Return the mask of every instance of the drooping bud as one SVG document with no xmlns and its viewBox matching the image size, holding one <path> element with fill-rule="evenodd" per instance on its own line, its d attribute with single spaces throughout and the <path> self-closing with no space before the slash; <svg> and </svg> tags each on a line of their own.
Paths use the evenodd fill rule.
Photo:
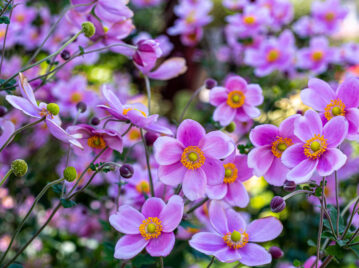
<svg viewBox="0 0 359 268">
<path fill-rule="evenodd" d="M 23 176 L 27 173 L 28 167 L 27 163 L 25 161 L 21 159 L 16 159 L 18 160 L 14 160 L 11 164 L 11 169 L 13 174 L 18 177 L 22 177 Z"/>
<path fill-rule="evenodd" d="M 230 123 L 230 124 L 225 127 L 225 130 L 230 133 L 234 132 L 236 128 L 236 124 L 233 122 Z"/>
<path fill-rule="evenodd" d="M 217 86 L 217 81 L 211 78 L 210 78 L 206 80 L 205 83 L 205 87 L 210 90 L 211 89 Z"/>
<path fill-rule="evenodd" d="M 132 166 L 128 164 L 123 164 L 125 165 L 121 166 L 120 171 L 120 175 L 124 178 L 128 179 L 132 177 L 134 172 L 134 170 Z"/>
<path fill-rule="evenodd" d="M 89 38 L 93 36 L 94 35 L 96 30 L 94 24 L 88 21 L 87 22 L 83 22 L 81 26 L 82 26 L 82 30 L 85 36 Z"/>
<path fill-rule="evenodd" d="M 66 181 L 70 182 L 74 181 L 77 177 L 77 172 L 75 168 L 71 166 L 69 166 L 65 168 L 63 172 L 63 176 Z"/>
<path fill-rule="evenodd" d="M 272 212 L 277 213 L 278 213 L 284 210 L 286 206 L 285 200 L 281 197 L 279 196 L 275 196 L 272 200 L 270 204 L 270 205 Z"/>
<path fill-rule="evenodd" d="M 293 181 L 287 181 L 287 179 L 284 183 L 283 188 L 286 192 L 292 192 L 296 190 L 296 183 Z"/>
<path fill-rule="evenodd" d="M 273 259 L 278 259 L 282 257 L 283 257 L 284 253 L 283 252 L 279 247 L 273 246 L 269 249 L 269 252 L 272 256 Z"/>
<path fill-rule="evenodd" d="M 80 113 L 84 113 L 87 109 L 87 105 L 83 102 L 78 102 L 80 103 L 77 103 L 76 107 L 77 109 Z"/>
<path fill-rule="evenodd" d="M 151 132 L 147 132 L 145 133 L 145 137 L 146 145 L 148 146 L 152 146 L 157 139 L 159 137 L 157 133 Z"/>
<path fill-rule="evenodd" d="M 56 116 L 57 115 L 58 115 L 60 110 L 59 106 L 55 103 L 51 103 L 47 104 L 47 109 L 51 114 Z"/>
<path fill-rule="evenodd" d="M 95 126 L 100 124 L 100 119 L 97 117 L 93 117 L 90 122 L 92 125 L 96 125 Z"/>
<path fill-rule="evenodd" d="M 0 106 L 0 117 L 3 117 L 7 112 L 8 111 L 6 107 L 2 106 Z"/>
<path fill-rule="evenodd" d="M 70 59 L 71 55 L 69 51 L 67 50 L 63 50 L 61 54 L 61 58 L 66 61 Z"/>
</svg>

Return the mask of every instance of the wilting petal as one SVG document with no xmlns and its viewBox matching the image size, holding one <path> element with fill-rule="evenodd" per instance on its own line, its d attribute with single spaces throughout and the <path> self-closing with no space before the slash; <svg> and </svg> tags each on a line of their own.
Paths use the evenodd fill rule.
<svg viewBox="0 0 359 268">
<path fill-rule="evenodd" d="M 26 114 L 33 117 L 40 118 L 40 110 L 41 109 L 37 108 L 26 99 L 21 97 L 9 95 L 7 95 L 6 98 L 7 101 L 15 108 L 20 110 Z"/>
<path fill-rule="evenodd" d="M 205 196 L 207 180 L 206 181 L 206 176 L 204 172 L 200 167 L 199 169 L 193 170 L 187 170 L 184 177 L 183 182 L 183 192 L 186 197 L 190 200 L 192 201 L 196 200 Z"/>
<path fill-rule="evenodd" d="M 177 138 L 185 147 L 192 146 L 197 146 L 200 141 L 205 135 L 206 133 L 204 128 L 199 123 L 195 121 L 190 119 L 185 119 L 179 126 L 177 132 Z"/>
<path fill-rule="evenodd" d="M 211 89 L 210 94 L 210 103 L 215 106 L 218 106 L 223 103 L 227 101 L 228 95 L 225 88 L 223 87 L 215 87 Z"/>
<path fill-rule="evenodd" d="M 271 145 L 277 138 L 278 135 L 279 137 L 279 132 L 278 127 L 269 124 L 265 124 L 256 127 L 251 131 L 249 136 L 251 141 L 254 146 L 260 146 Z"/>
<path fill-rule="evenodd" d="M 263 247 L 253 243 L 248 243 L 245 247 L 238 249 L 239 252 L 242 258 L 240 260 L 241 263 L 248 266 L 255 266 L 267 264 L 271 262 L 272 260 L 271 254 L 268 253 Z"/>
<path fill-rule="evenodd" d="M 288 180 L 293 181 L 298 184 L 308 181 L 312 176 L 318 164 L 318 160 L 307 159 L 298 164 L 298 165 L 288 172 L 287 177 Z"/>
<path fill-rule="evenodd" d="M 205 232 L 199 232 L 201 233 L 196 233 L 189 242 L 190 246 L 195 249 L 207 255 L 212 255 L 216 252 L 222 249 L 227 247 L 222 237 L 222 236 L 213 233 Z"/>
<path fill-rule="evenodd" d="M 330 120 L 326 123 L 323 129 L 323 133 L 324 137 L 327 141 L 328 147 L 336 147 L 340 145 L 343 142 L 347 135 L 348 131 L 348 123 L 346 119 L 342 116 L 336 116 Z"/>
<path fill-rule="evenodd" d="M 280 159 L 275 157 L 270 167 L 267 171 L 265 175 L 264 174 L 264 179 L 270 184 L 276 186 L 282 186 L 284 183 L 286 179 L 287 174 L 289 170 L 282 162 Z"/>
<path fill-rule="evenodd" d="M 331 102 L 331 100 L 335 99 L 335 94 L 332 88 L 327 83 L 322 80 L 315 78 L 313 78 L 309 80 L 308 84 L 309 88 L 302 90 L 300 95 L 301 95 L 302 102 L 306 105 L 309 106 L 318 111 L 324 111 L 325 107 Z"/>
<path fill-rule="evenodd" d="M 151 239 L 149 243 L 146 248 L 146 250 L 151 256 L 155 257 L 164 256 L 168 256 L 172 250 L 174 246 L 175 242 L 175 236 L 172 231 L 169 233 L 162 233 L 159 237 L 155 239 Z"/>
<path fill-rule="evenodd" d="M 319 160 L 319 162 L 317 168 L 318 175 L 324 177 L 322 176 L 327 176 L 334 172 L 335 170 L 339 170 L 345 163 L 347 158 L 348 157 L 344 154 L 338 149 L 334 148 L 330 148 L 323 154 Z"/>
<path fill-rule="evenodd" d="M 175 229 L 176 229 L 179 224 L 181 221 L 183 215 L 183 211 L 184 207 L 183 200 L 180 196 L 176 195 L 173 195 L 169 200 L 167 204 L 161 212 L 159 216 L 159 218 L 162 222 L 163 230 L 165 232 L 171 232 Z"/>
<path fill-rule="evenodd" d="M 243 208 L 247 206 L 249 202 L 249 196 L 244 186 L 239 180 L 235 182 L 228 185 L 228 191 L 225 199 L 229 204 L 233 206 L 237 206 Z"/>
<path fill-rule="evenodd" d="M 304 142 L 305 142 L 313 137 L 317 134 L 322 134 L 322 122 L 319 115 L 314 111 L 312 110 L 308 110 L 305 114 L 305 115 L 300 117 L 295 121 L 294 126 L 294 132 L 296 136 Z"/>
<path fill-rule="evenodd" d="M 211 185 L 207 185 L 207 195 L 209 199 L 218 200 L 220 200 L 224 198 L 227 193 L 227 185 L 223 183 L 222 184 L 210 186 Z"/>
<path fill-rule="evenodd" d="M 271 145 L 267 145 L 269 146 L 265 146 L 257 148 L 252 149 L 248 155 L 248 165 L 249 167 L 254 169 L 254 173 L 258 176 L 262 176 L 267 172 L 271 165 L 275 157 L 272 152 L 271 149 Z"/>
<path fill-rule="evenodd" d="M 213 114 L 213 120 L 220 122 L 220 123 L 222 126 L 226 126 L 231 123 L 234 119 L 236 114 L 236 110 L 232 108 L 225 102 L 221 104 L 215 109 L 215 110 Z"/>
<path fill-rule="evenodd" d="M 174 186 L 176 186 L 182 182 L 185 175 L 188 169 L 184 167 L 181 162 L 177 162 L 177 163 L 171 165 L 161 166 L 159 167 L 158 172 L 158 176 L 161 181 L 162 182 L 167 185 Z"/>
<path fill-rule="evenodd" d="M 227 246 L 227 247 L 224 248 L 218 251 L 214 254 L 218 259 L 219 261 L 229 263 L 233 262 L 238 261 L 241 259 L 241 255 L 239 251 L 231 248 Z"/>
<path fill-rule="evenodd" d="M 253 106 L 256 106 L 262 104 L 263 100 L 263 96 L 261 87 L 259 85 L 255 84 L 252 84 L 248 85 L 246 94 L 245 95 L 245 103 L 247 103 Z"/>
<path fill-rule="evenodd" d="M 349 108 L 353 107 L 356 108 L 359 106 L 359 81 L 357 78 L 351 77 L 346 79 L 345 79 L 341 85 L 339 86 L 337 94 L 339 99 L 342 100 L 346 107 Z"/>
<path fill-rule="evenodd" d="M 145 218 L 141 213 L 132 207 L 127 205 L 122 205 L 116 213 L 110 216 L 109 221 L 112 226 L 118 231 L 122 233 L 129 234 L 140 234 L 139 227 L 145 219 Z"/>
<path fill-rule="evenodd" d="M 249 241 L 254 242 L 264 242 L 272 240 L 279 236 L 283 229 L 282 223 L 276 218 L 274 217 L 267 217 L 259 219 L 258 219 L 251 222 L 247 227 L 246 233 L 247 232 L 249 237 Z"/>
<path fill-rule="evenodd" d="M 148 218 L 149 217 L 159 217 L 160 214 L 163 209 L 164 209 L 165 205 L 164 201 L 162 199 L 155 197 L 154 197 L 146 200 L 142 207 L 142 209 L 141 211 L 144 216 L 144 217 Z"/>
<path fill-rule="evenodd" d="M 176 57 L 175 58 L 171 58 L 162 63 L 155 71 L 148 73 L 148 76 L 153 79 L 160 80 L 168 80 L 176 77 L 186 72 L 187 68 L 185 58 Z"/>
<path fill-rule="evenodd" d="M 155 142 L 153 146 L 154 146 L 154 156 L 159 165 L 170 165 L 180 161 L 182 153 L 183 153 L 184 149 L 181 143 L 176 140 L 176 139 L 169 137 L 159 137 Z"/>
<path fill-rule="evenodd" d="M 141 235 L 125 235 L 116 244 L 114 257 L 118 259 L 131 259 L 143 250 L 149 242 L 149 241 L 145 240 Z"/>
<path fill-rule="evenodd" d="M 229 232 L 233 232 L 235 230 L 245 230 L 246 228 L 246 223 L 245 221 L 240 214 L 233 209 L 232 208 L 228 208 L 226 211 L 227 218 L 228 224 L 228 228 Z"/>
<path fill-rule="evenodd" d="M 220 234 L 224 235 L 224 234 L 228 233 L 228 226 L 226 214 L 222 204 L 221 201 L 213 201 L 210 203 L 209 212 L 210 220 L 211 224 L 216 231 Z"/>
</svg>

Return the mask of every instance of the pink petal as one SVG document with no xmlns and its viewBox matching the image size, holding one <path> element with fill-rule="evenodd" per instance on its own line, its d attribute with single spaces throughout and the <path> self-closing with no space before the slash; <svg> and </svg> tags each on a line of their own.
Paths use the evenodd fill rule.
<svg viewBox="0 0 359 268">
<path fill-rule="evenodd" d="M 334 148 L 330 148 L 323 154 L 319 160 L 319 162 L 317 168 L 318 175 L 324 177 L 322 176 L 327 176 L 331 174 L 336 170 L 339 170 L 345 163 L 348 157 L 344 154 L 338 149 Z"/>
<path fill-rule="evenodd" d="M 302 143 L 298 143 L 291 146 L 284 151 L 281 158 L 283 164 L 288 167 L 291 168 L 295 167 L 296 166 L 303 161 L 307 159 L 307 158 L 304 153 L 304 147 L 303 149 L 304 144 Z"/>
<path fill-rule="evenodd" d="M 118 259 L 130 259 L 132 258 L 141 252 L 146 246 L 146 245 L 150 242 L 146 240 L 140 235 L 125 235 L 118 241 L 115 247 L 115 252 L 114 257 Z"/>
<path fill-rule="evenodd" d="M 21 97 L 9 95 L 7 95 L 6 98 L 7 101 L 15 108 L 22 111 L 23 112 L 28 115 L 33 117 L 40 118 L 39 112 L 40 114 L 40 110 L 41 109 L 37 108 L 26 99 Z"/>
<path fill-rule="evenodd" d="M 118 231 L 122 233 L 129 234 L 139 234 L 139 227 L 142 223 L 145 218 L 141 213 L 132 207 L 128 205 L 122 205 L 116 213 L 110 216 L 109 221 L 112 226 Z"/>
<path fill-rule="evenodd" d="M 212 255 L 216 252 L 222 249 L 227 247 L 222 237 L 222 236 L 213 233 L 205 232 L 201 232 L 194 235 L 193 235 L 191 240 L 189 242 L 190 246 L 198 251 L 199 251 L 207 255 Z"/>
<path fill-rule="evenodd" d="M 249 196 L 244 186 L 239 180 L 235 182 L 228 185 L 228 191 L 225 200 L 226 201 L 232 206 L 237 206 L 243 208 L 247 206 L 249 202 Z"/>
<path fill-rule="evenodd" d="M 257 108 L 253 106 L 246 104 L 245 103 L 242 107 L 247 115 L 249 115 L 247 116 L 251 118 L 255 118 L 259 116 L 260 116 L 260 110 Z"/>
<path fill-rule="evenodd" d="M 347 139 L 351 140 L 355 140 L 358 138 L 359 130 L 359 110 L 356 108 L 349 108 L 351 109 L 347 109 L 346 112 L 345 116 L 348 121 L 348 134 Z"/>
<path fill-rule="evenodd" d="M 37 107 L 38 106 L 35 98 L 33 90 L 28 82 L 26 77 L 21 73 L 19 73 L 19 86 L 22 96 L 26 99 L 35 107 Z"/>
<path fill-rule="evenodd" d="M 260 146 L 271 145 L 277 138 L 278 135 L 279 137 L 279 132 L 278 127 L 269 124 L 265 124 L 256 127 L 251 131 L 249 136 L 251 141 L 253 145 L 258 147 Z"/>
<path fill-rule="evenodd" d="M 122 115 L 122 109 L 123 105 L 119 99 L 115 94 L 108 86 L 104 85 L 101 89 L 102 95 L 103 95 L 105 99 L 112 108 L 118 109 L 121 111 L 119 111 Z"/>
<path fill-rule="evenodd" d="M 226 210 L 227 219 L 228 223 L 228 228 L 229 232 L 233 232 L 235 230 L 239 231 L 237 230 L 243 229 L 241 230 L 246 230 L 246 223 L 245 221 L 240 214 L 233 209 L 231 208 L 230 208 Z"/>
<path fill-rule="evenodd" d="M 220 123 L 222 126 L 226 126 L 232 122 L 235 118 L 236 114 L 236 109 L 231 108 L 225 101 L 224 103 L 220 104 L 215 110 L 213 114 L 213 120 L 220 122 Z"/>
<path fill-rule="evenodd" d="M 253 243 L 248 243 L 245 247 L 238 249 L 239 252 L 242 258 L 240 260 L 241 263 L 248 266 L 256 266 L 271 263 L 272 259 L 271 254 L 268 253 L 263 247 Z"/>
<path fill-rule="evenodd" d="M 218 251 L 214 254 L 216 258 L 218 258 L 219 261 L 229 263 L 233 262 L 238 261 L 241 259 L 241 256 L 239 251 L 231 248 L 227 246 L 227 247 L 224 248 Z"/>
<path fill-rule="evenodd" d="M 247 226 L 247 230 L 246 231 L 249 237 L 249 241 L 254 242 L 264 242 L 272 240 L 279 236 L 283 229 L 282 223 L 276 218 L 274 217 L 267 217 L 259 219 L 253 221 Z"/>
<path fill-rule="evenodd" d="M 205 135 L 206 133 L 204 128 L 199 123 L 195 121 L 190 119 L 185 119 L 179 126 L 177 132 L 177 138 L 185 147 L 192 146 L 197 146 L 200 141 Z"/>
<path fill-rule="evenodd" d="M 177 162 L 177 163 L 171 165 L 161 166 L 158 169 L 158 176 L 161 182 L 162 182 L 167 185 L 174 186 L 176 186 L 182 182 L 185 175 L 188 169 L 184 167 L 181 162 Z"/>
<path fill-rule="evenodd" d="M 204 172 L 200 167 L 199 169 L 193 170 L 187 170 L 184 177 L 183 182 L 183 192 L 186 197 L 190 200 L 192 201 L 196 200 L 205 196 L 207 180 L 206 181 L 206 176 Z"/>
<path fill-rule="evenodd" d="M 146 250 L 151 256 L 156 257 L 163 256 L 168 256 L 172 250 L 174 246 L 175 242 L 175 236 L 172 231 L 169 233 L 162 233 L 158 238 L 152 239 L 150 241 L 146 248 Z"/>
<path fill-rule="evenodd" d="M 200 141 L 199 146 L 206 156 L 208 156 L 212 158 L 219 159 L 225 158 L 231 154 L 234 150 L 235 148 L 232 139 L 221 131 L 213 131 L 207 134 L 206 134 L 204 138 Z"/>
<path fill-rule="evenodd" d="M 225 88 L 223 87 L 215 87 L 211 89 L 210 94 L 210 103 L 215 106 L 218 106 L 223 103 L 227 101 L 228 95 Z"/>
<path fill-rule="evenodd" d="M 324 111 L 325 107 L 331 102 L 331 100 L 335 99 L 335 94 L 332 88 L 327 83 L 322 80 L 315 78 L 311 78 L 313 79 L 310 79 L 308 84 L 309 88 L 302 90 L 300 95 L 301 95 L 302 102 L 306 105 L 309 106 L 318 111 Z"/>
<path fill-rule="evenodd" d="M 162 222 L 163 230 L 163 232 L 171 232 L 175 229 L 176 229 L 179 224 L 181 221 L 183 215 L 183 211 L 184 207 L 183 200 L 180 196 L 176 195 L 173 195 L 169 200 L 167 204 L 160 213 L 159 218 Z"/>
<path fill-rule="evenodd" d="M 339 99 L 343 101 L 343 102 L 347 108 L 355 107 L 355 108 L 359 106 L 359 81 L 357 78 L 351 77 L 346 79 L 345 79 L 343 83 L 339 86 L 337 94 Z"/>
<path fill-rule="evenodd" d="M 348 123 L 346 119 L 342 116 L 336 116 L 328 121 L 325 125 L 323 129 L 323 133 L 324 137 L 327 141 L 328 147 L 336 147 L 340 145 L 343 142 L 347 135 L 348 131 Z"/>
<path fill-rule="evenodd" d="M 227 83 L 226 81 L 225 87 L 231 91 L 238 90 L 244 92 L 245 92 L 247 87 L 247 83 L 242 77 L 238 76 L 233 76 L 229 78 L 228 77 Z"/>
<path fill-rule="evenodd" d="M 245 103 L 247 103 L 253 106 L 261 105 L 263 102 L 263 97 L 262 90 L 260 86 L 256 84 L 251 84 L 249 85 L 248 85 L 246 94 L 245 95 Z"/>
<path fill-rule="evenodd" d="M 288 172 L 287 177 L 288 180 L 293 181 L 298 184 L 308 181 L 312 176 L 318 164 L 318 160 L 307 159 L 298 164 L 298 165 Z"/>
<path fill-rule="evenodd" d="M 160 65 L 155 71 L 148 73 L 148 76 L 153 79 L 162 80 L 168 80 L 176 77 L 186 72 L 187 68 L 185 58 L 175 57 L 167 60 Z"/>
<path fill-rule="evenodd" d="M 229 232 L 226 214 L 222 204 L 220 201 L 211 201 L 209 209 L 209 216 L 211 224 L 213 227 L 218 233 L 223 235 Z"/>
<path fill-rule="evenodd" d="M 249 179 L 253 176 L 253 169 L 249 168 L 248 165 L 248 156 L 246 155 L 237 155 L 233 163 L 235 164 L 238 170 L 240 170 L 240 172 L 238 174 L 237 180 L 243 182 Z"/>
<path fill-rule="evenodd" d="M 182 145 L 175 139 L 170 137 L 159 137 L 155 142 L 153 146 L 154 146 L 154 156 L 159 165 L 170 165 L 180 161 L 182 153 L 183 153 L 184 149 Z"/>
<path fill-rule="evenodd" d="M 161 199 L 156 197 L 152 197 L 148 199 L 147 199 L 143 205 L 142 207 L 142 211 L 141 211 L 145 218 L 152 217 L 159 217 L 162 210 L 164 209 L 165 205 L 164 201 Z"/>
<path fill-rule="evenodd" d="M 262 176 L 267 172 L 271 165 L 275 157 L 272 152 L 271 149 L 271 145 L 267 145 L 269 146 L 265 146 L 257 148 L 252 149 L 248 155 L 248 165 L 249 167 L 254 169 L 254 173 L 258 176 Z"/>
<path fill-rule="evenodd" d="M 201 168 L 205 173 L 206 174 L 207 182 L 208 185 L 217 185 L 222 184 L 224 176 L 225 176 L 224 172 L 225 172 L 223 165 L 220 160 L 215 159 L 208 157 L 207 157 L 205 161 L 205 162 Z"/>
<path fill-rule="evenodd" d="M 63 129 L 55 122 L 55 117 L 54 119 L 50 119 L 48 116 L 46 119 L 46 124 L 49 131 L 53 136 L 63 142 L 72 144 L 73 145 L 81 149 L 83 149 L 83 147 L 79 141 L 77 140 Z"/>
<path fill-rule="evenodd" d="M 294 132 L 294 123 L 296 119 L 300 117 L 300 115 L 298 114 L 296 114 L 289 117 L 282 121 L 279 127 L 279 136 L 282 137 L 287 138 L 291 138 L 292 140 L 292 142 L 294 142 L 299 139 L 295 137 Z"/>
<path fill-rule="evenodd" d="M 207 194 L 208 198 L 215 200 L 220 200 L 224 198 L 227 193 L 227 185 L 223 183 L 221 184 L 212 186 L 208 185 L 207 186 Z"/>
<path fill-rule="evenodd" d="M 123 143 L 121 138 L 120 135 L 116 136 L 105 135 L 104 138 L 104 140 L 109 147 L 110 148 L 119 152 L 122 153 L 123 147 Z"/>
<path fill-rule="evenodd" d="M 275 157 L 270 167 L 264 176 L 264 179 L 270 184 L 276 186 L 282 186 L 284 183 L 286 179 L 287 174 L 289 170 L 282 162 L 280 159 Z"/>
<path fill-rule="evenodd" d="M 300 117 L 295 121 L 294 126 L 294 134 L 300 139 L 304 142 L 305 142 L 313 137 L 317 134 L 319 135 L 322 134 L 322 122 L 319 115 L 314 111 L 312 110 L 308 110 L 305 114 L 305 115 Z"/>
</svg>

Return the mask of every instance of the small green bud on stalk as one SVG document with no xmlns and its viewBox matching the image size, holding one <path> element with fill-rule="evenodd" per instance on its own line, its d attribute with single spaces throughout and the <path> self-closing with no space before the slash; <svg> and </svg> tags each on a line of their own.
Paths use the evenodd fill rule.
<svg viewBox="0 0 359 268">
<path fill-rule="evenodd" d="M 66 181 L 70 182 L 74 181 L 77 177 L 77 172 L 75 168 L 71 166 L 67 166 L 63 172 L 63 176 Z"/>
<path fill-rule="evenodd" d="M 95 34 L 96 30 L 94 25 L 93 24 L 93 23 L 87 21 L 87 22 L 82 23 L 82 31 L 86 37 L 90 38 Z"/>
<path fill-rule="evenodd" d="M 23 176 L 27 173 L 28 169 L 28 165 L 27 164 L 24 160 L 20 159 L 16 159 L 18 160 L 14 160 L 11 164 L 11 170 L 14 175 L 18 177 L 22 177 Z"/>
</svg>

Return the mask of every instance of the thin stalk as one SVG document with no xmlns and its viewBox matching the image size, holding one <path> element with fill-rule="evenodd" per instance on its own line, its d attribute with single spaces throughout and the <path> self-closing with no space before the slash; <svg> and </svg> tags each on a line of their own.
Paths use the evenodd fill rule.
<svg viewBox="0 0 359 268">
<path fill-rule="evenodd" d="M 185 114 L 188 109 L 190 105 L 200 92 L 204 87 L 205 86 L 202 86 L 196 90 L 192 95 L 190 99 L 187 103 L 183 110 L 179 119 L 179 122 L 182 122 L 183 118 L 184 118 Z"/>
<path fill-rule="evenodd" d="M 215 260 L 215 256 L 214 255 L 211 259 L 210 263 L 207 265 L 207 268 L 211 267 Z"/>
<path fill-rule="evenodd" d="M 153 182 L 151 171 L 149 155 L 149 150 L 146 143 L 143 133 L 143 131 L 141 128 L 140 130 L 142 141 L 144 145 L 145 153 L 147 168 L 148 172 L 149 180 L 151 195 L 153 197 L 155 196 Z"/>
<path fill-rule="evenodd" d="M 6 42 L 7 38 L 8 30 L 10 23 L 6 25 L 6 27 L 3 43 L 2 51 L 2 55 L 0 65 L 0 73 L 1 75 L 3 62 L 5 55 Z M 14 8 L 12 8 L 9 15 L 9 21 L 11 21 L 11 19 L 12 13 Z M 12 4 L 12 1 L 9 1 L 6 6 L 5 8 L 4 6 L 4 13 L 11 2 Z"/>
<path fill-rule="evenodd" d="M 164 268 L 164 263 L 162 255 L 159 259 L 160 265 L 161 268 Z"/>
<path fill-rule="evenodd" d="M 359 242 L 355 242 L 357 243 L 348 244 L 348 247 L 350 247 L 354 246 L 359 245 Z"/>
<path fill-rule="evenodd" d="M 189 214 L 193 212 L 198 208 L 208 201 L 209 199 L 210 198 L 206 197 L 203 199 L 187 211 L 187 214 Z"/>
<path fill-rule="evenodd" d="M 313 193 L 313 191 L 303 190 L 296 190 L 298 191 L 293 191 L 295 192 L 290 193 L 282 198 L 285 200 L 286 200 L 293 196 L 304 193 L 309 193 L 307 194 Z"/>
<path fill-rule="evenodd" d="M 358 227 L 350 239 L 347 243 L 348 244 L 350 244 L 355 238 L 359 233 L 359 227 Z"/>
<path fill-rule="evenodd" d="M 50 187 L 63 181 L 65 179 L 63 178 L 56 180 L 47 184 L 37 196 L 28 212 L 27 213 L 13 235 L 9 244 L 5 252 L 1 258 L 0 260 L 0 264 L 2 263 L 10 249 L 17 236 L 20 232 L 23 226 L 38 202 L 47 191 Z"/>
<path fill-rule="evenodd" d="M 335 171 L 335 194 L 336 198 L 337 214 L 336 226 L 337 230 L 337 237 L 339 237 L 339 223 L 340 213 L 339 196 L 339 185 L 338 180 L 337 171 Z"/>
<path fill-rule="evenodd" d="M 336 233 L 334 229 L 334 227 L 329 214 L 325 208 L 324 211 L 324 212 L 328 220 L 331 230 L 331 231 L 334 236 L 336 240 L 337 238 L 337 237 Z M 324 198 L 324 202 L 326 202 L 325 200 Z M 321 200 L 320 198 L 319 200 Z"/>
<path fill-rule="evenodd" d="M 321 236 L 323 227 L 324 208 L 324 202 L 322 197 L 321 202 L 321 207 L 320 220 L 318 234 L 317 245 L 316 262 L 316 268 L 318 268 L 319 255 L 320 251 Z M 323 177 L 322 182 L 322 196 L 323 198 L 324 194 L 325 177 Z"/>
<path fill-rule="evenodd" d="M 321 268 L 325 268 L 331 261 L 334 257 L 332 256 L 327 256 L 320 267 Z"/>
<path fill-rule="evenodd" d="M 133 125 L 132 122 L 129 127 L 127 129 L 122 135 L 121 133 L 121 137 L 125 136 L 131 129 Z"/>
<path fill-rule="evenodd" d="M 354 216 L 356 213 L 356 208 L 359 202 L 359 198 L 358 197 L 354 205 L 353 210 L 350 216 L 349 220 L 345 229 L 342 236 L 344 238 L 347 233 L 348 232 L 353 220 Z"/>
<path fill-rule="evenodd" d="M 7 179 L 12 173 L 13 172 L 11 168 L 10 168 L 8 172 L 6 173 L 4 177 L 1 181 L 0 183 L 0 187 L 4 184 Z"/>
<path fill-rule="evenodd" d="M 24 130 L 33 126 L 45 120 L 45 117 L 42 118 L 32 123 L 26 125 L 20 128 L 13 133 L 4 144 L 0 149 L 0 152 L 2 152 L 5 147 L 9 144 L 10 144 L 14 137 L 18 134 Z"/>
<path fill-rule="evenodd" d="M 151 93 L 150 82 L 148 76 L 144 75 L 145 82 L 147 95 L 148 101 L 148 114 L 152 113 L 151 112 Z"/>
</svg>

